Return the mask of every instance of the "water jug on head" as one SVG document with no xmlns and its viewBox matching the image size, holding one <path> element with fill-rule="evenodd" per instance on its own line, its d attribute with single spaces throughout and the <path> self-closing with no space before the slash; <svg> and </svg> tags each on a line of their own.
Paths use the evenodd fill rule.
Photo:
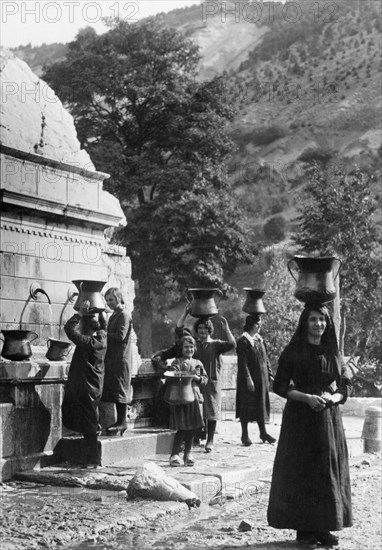
<svg viewBox="0 0 382 550">
<path fill-rule="evenodd" d="M 89 310 L 95 313 L 99 312 L 104 311 L 106 306 L 105 301 L 101 293 L 106 281 L 85 280 L 72 280 L 73 283 L 77 288 L 79 292 L 77 299 L 73 307 L 76 311 L 80 310 L 82 304 L 85 300 L 89 301 Z"/>
<path fill-rule="evenodd" d="M 30 343 L 38 338 L 38 334 L 36 332 L 28 330 L 1 330 L 4 337 L 4 342 L 1 354 L 5 359 L 16 361 L 22 361 L 28 359 L 32 356 L 32 351 Z"/>
<path fill-rule="evenodd" d="M 221 299 L 222 293 L 218 288 L 191 288 L 186 291 L 186 300 L 190 303 L 191 307 L 191 315 L 194 317 L 203 318 L 207 318 L 215 315 L 218 313 L 218 309 L 217 305 L 215 301 L 215 296 L 218 295 Z"/>
<path fill-rule="evenodd" d="M 266 313 L 266 311 L 262 298 L 266 291 L 252 288 L 245 288 L 243 289 L 247 294 L 245 302 L 242 308 L 243 311 L 249 314 L 261 314 Z"/>
<path fill-rule="evenodd" d="M 311 303 L 325 304 L 334 300 L 336 296 L 336 291 L 334 282 L 339 272 L 341 265 L 341 261 L 337 258 L 333 256 L 319 257 L 309 257 L 296 255 L 287 264 L 289 272 L 296 282 L 296 287 L 294 295 L 299 301 L 306 304 Z M 334 263 L 338 264 L 337 272 L 333 276 Z M 297 270 L 298 276 L 298 280 L 291 269 Z"/>
</svg>

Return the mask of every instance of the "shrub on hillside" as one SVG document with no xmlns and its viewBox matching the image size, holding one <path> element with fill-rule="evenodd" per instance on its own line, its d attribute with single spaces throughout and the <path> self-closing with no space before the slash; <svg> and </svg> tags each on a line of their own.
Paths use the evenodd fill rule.
<svg viewBox="0 0 382 550">
<path fill-rule="evenodd" d="M 264 128 L 254 131 L 251 135 L 251 140 L 254 145 L 259 146 L 266 145 L 271 143 L 283 137 L 287 134 L 285 129 L 277 125 L 274 125 L 269 127 Z"/>
<path fill-rule="evenodd" d="M 285 238 L 286 234 L 286 229 L 287 223 L 285 217 L 280 214 L 272 217 L 265 223 L 263 229 L 264 235 L 267 240 L 274 242 L 280 242 Z"/>
</svg>

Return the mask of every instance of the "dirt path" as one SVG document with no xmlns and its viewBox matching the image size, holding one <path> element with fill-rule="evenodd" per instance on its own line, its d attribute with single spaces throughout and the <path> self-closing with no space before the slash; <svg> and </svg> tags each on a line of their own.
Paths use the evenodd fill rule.
<svg viewBox="0 0 382 550">
<path fill-rule="evenodd" d="M 91 492 L 80 489 L 47 488 L 31 484 L 14 482 L 2 486 L 3 527 L 2 550 L 39 550 L 43 548 L 55 548 L 85 550 L 138 549 L 175 550 L 200 550 L 205 547 L 214 549 L 253 548 L 261 550 L 277 550 L 298 548 L 294 540 L 295 532 L 269 528 L 266 521 L 266 513 L 268 498 L 268 488 L 266 484 L 255 493 L 249 493 L 240 499 L 222 500 L 216 499 L 216 504 L 189 511 L 183 503 L 161 503 L 149 501 L 127 502 L 124 493 Z M 381 546 L 381 455 L 365 455 L 353 460 L 351 469 L 355 526 L 340 533 L 340 550 L 378 550 Z M 250 530 L 244 532 L 238 531 L 242 519 L 249 523 Z"/>
</svg>

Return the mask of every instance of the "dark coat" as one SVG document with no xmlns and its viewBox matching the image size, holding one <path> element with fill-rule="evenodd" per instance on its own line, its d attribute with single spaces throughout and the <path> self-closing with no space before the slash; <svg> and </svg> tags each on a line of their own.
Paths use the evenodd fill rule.
<svg viewBox="0 0 382 550">
<path fill-rule="evenodd" d="M 105 375 L 102 401 L 116 403 L 130 403 L 131 370 L 128 363 L 128 339 L 131 328 L 131 318 L 125 309 L 121 307 L 115 310 L 109 319 L 107 329 L 107 349 L 105 359 Z"/>
<path fill-rule="evenodd" d="M 237 379 L 236 404 L 236 417 L 243 421 L 251 422 L 254 421 L 265 422 L 269 420 L 270 407 L 269 392 L 269 379 L 272 374 L 265 346 L 263 342 L 257 341 L 253 347 L 245 336 L 242 336 L 237 343 L 238 368 Z M 248 391 L 247 386 L 247 380 L 249 376 L 254 384 L 254 392 Z"/>
<path fill-rule="evenodd" d="M 104 373 L 104 360 L 106 349 L 106 332 L 100 329 L 95 336 L 88 336 L 81 334 L 80 327 L 81 317 L 77 314 L 68 320 L 64 328 L 67 336 L 76 346 L 69 370 L 62 407 L 62 417 L 63 425 L 67 428 L 85 434 L 96 434 L 98 425 L 98 405 L 101 397 Z"/>
<path fill-rule="evenodd" d="M 271 527 L 310 531 L 339 530 L 352 525 L 351 491 L 349 474 L 348 455 L 341 415 L 338 404 L 327 408 L 320 412 L 315 412 L 308 404 L 288 399 L 284 410 L 280 435 L 274 465 L 268 512 L 268 520 Z M 351 388 L 351 383 L 346 369 L 342 366 L 339 374 L 325 346 L 316 346 L 308 344 L 303 348 L 291 344 L 282 353 L 273 387 L 275 392 L 285 398 L 291 387 L 305 393 L 319 395 L 325 392 L 333 393 L 338 389 L 344 396 L 342 402 L 346 401 Z"/>
</svg>

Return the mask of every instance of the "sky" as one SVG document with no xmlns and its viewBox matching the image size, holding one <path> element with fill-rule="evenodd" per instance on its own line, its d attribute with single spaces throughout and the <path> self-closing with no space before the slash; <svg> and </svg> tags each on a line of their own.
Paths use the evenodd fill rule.
<svg viewBox="0 0 382 550">
<path fill-rule="evenodd" d="M 38 46 L 44 43 L 48 44 L 56 42 L 65 43 L 74 39 L 79 29 L 88 26 L 92 26 L 100 33 L 106 30 L 100 18 L 107 16 L 132 22 L 157 13 L 170 11 L 174 9 L 200 3 L 200 0 L 134 0 L 130 1 L 104 0 L 42 0 L 38 1 L 30 0 L 2 0 L 0 5 L 1 15 L 1 45 L 10 48 L 31 43 L 32 46 Z"/>
</svg>

